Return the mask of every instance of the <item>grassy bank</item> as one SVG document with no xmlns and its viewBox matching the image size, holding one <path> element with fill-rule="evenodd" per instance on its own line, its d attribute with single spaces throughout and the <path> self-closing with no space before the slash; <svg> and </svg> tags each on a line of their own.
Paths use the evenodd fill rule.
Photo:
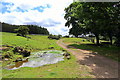
<svg viewBox="0 0 120 80">
<path fill-rule="evenodd" d="M 15 46 L 19 46 L 30 49 L 35 51 L 36 50 L 45 50 L 49 48 L 50 47 L 54 47 L 54 48 L 59 50 L 61 48 L 56 44 L 56 40 L 50 40 L 46 37 L 48 36 L 33 35 L 27 35 L 32 38 L 30 39 L 28 39 L 24 37 L 19 36 L 15 36 L 17 35 L 13 33 L 8 33 L 2 32 L 2 44 L 5 45 Z"/>
<path fill-rule="evenodd" d="M 87 41 L 86 39 L 80 38 L 64 38 L 64 41 L 62 41 L 70 45 L 71 46 L 73 46 L 77 48 L 86 50 L 90 50 L 94 52 L 97 52 L 99 54 L 107 57 L 117 61 L 120 61 L 118 58 L 118 56 L 120 53 L 120 47 L 119 47 L 108 45 L 97 46 L 91 42 Z"/>
</svg>

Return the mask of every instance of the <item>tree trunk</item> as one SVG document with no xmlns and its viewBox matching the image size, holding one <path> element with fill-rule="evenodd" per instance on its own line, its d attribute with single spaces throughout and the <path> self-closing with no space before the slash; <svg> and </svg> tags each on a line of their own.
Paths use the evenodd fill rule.
<svg viewBox="0 0 120 80">
<path fill-rule="evenodd" d="M 78 35 L 75 35 L 76 38 L 78 38 Z"/>
<path fill-rule="evenodd" d="M 112 44 L 112 35 L 109 36 L 110 42 L 111 46 Z"/>
<path fill-rule="evenodd" d="M 115 43 L 117 47 L 118 45 L 120 48 L 120 36 L 117 36 L 116 39 Z"/>
<path fill-rule="evenodd" d="M 99 35 L 97 34 L 95 34 L 96 38 L 96 44 L 99 45 Z"/>
</svg>

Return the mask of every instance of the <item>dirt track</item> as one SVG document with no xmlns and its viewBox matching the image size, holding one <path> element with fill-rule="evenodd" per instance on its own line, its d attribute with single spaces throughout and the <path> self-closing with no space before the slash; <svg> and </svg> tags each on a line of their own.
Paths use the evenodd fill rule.
<svg viewBox="0 0 120 80">
<path fill-rule="evenodd" d="M 75 54 L 76 59 L 77 57 L 77 62 L 81 65 L 85 65 L 89 67 L 92 71 L 92 74 L 94 74 L 96 78 L 118 78 L 118 62 L 102 56 L 95 53 L 90 52 L 90 51 L 78 49 L 72 48 L 74 47 L 68 48 L 68 45 L 62 42 L 64 41 L 62 39 L 58 41 L 57 44 L 68 51 L 69 52 L 71 52 L 74 56 Z M 119 70 L 120 72 L 120 69 Z"/>
</svg>

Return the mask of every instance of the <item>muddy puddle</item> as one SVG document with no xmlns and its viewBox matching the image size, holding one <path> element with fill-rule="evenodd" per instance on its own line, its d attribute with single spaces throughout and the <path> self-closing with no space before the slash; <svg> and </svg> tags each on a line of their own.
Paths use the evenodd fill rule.
<svg viewBox="0 0 120 80">
<path fill-rule="evenodd" d="M 64 55 L 63 57 L 64 52 L 55 50 L 50 50 L 48 51 L 42 51 L 31 53 L 31 57 L 30 55 L 28 59 L 27 57 L 25 60 L 17 62 L 14 63 L 16 64 L 11 64 L 6 67 L 5 69 L 11 70 L 18 69 L 22 67 L 37 67 L 42 66 L 48 64 L 54 64 L 60 62 L 58 61 L 63 61 L 64 59 Z"/>
</svg>

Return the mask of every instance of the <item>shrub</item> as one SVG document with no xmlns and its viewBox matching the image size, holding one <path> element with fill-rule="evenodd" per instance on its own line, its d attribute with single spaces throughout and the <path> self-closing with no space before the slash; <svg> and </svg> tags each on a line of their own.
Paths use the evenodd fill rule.
<svg viewBox="0 0 120 80">
<path fill-rule="evenodd" d="M 64 38 L 69 38 L 69 36 L 64 36 Z"/>
<path fill-rule="evenodd" d="M 54 39 L 58 40 L 63 36 L 59 35 L 53 35 L 51 34 L 47 37 L 50 39 Z"/>
</svg>

